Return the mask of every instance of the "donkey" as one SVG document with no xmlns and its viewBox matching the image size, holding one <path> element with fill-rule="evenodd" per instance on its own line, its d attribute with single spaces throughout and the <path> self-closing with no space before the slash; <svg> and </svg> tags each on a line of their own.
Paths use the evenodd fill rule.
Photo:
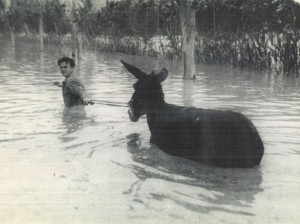
<svg viewBox="0 0 300 224">
<path fill-rule="evenodd" d="M 129 117 L 132 122 L 137 122 L 140 117 L 146 114 L 148 124 L 151 134 L 150 142 L 154 144 L 166 153 L 175 156 L 195 160 L 208 165 L 224 167 L 252 167 L 260 164 L 264 151 L 264 147 L 258 131 L 250 120 L 240 113 L 234 112 L 229 110 L 225 111 L 189 107 L 185 107 L 169 104 L 164 101 L 164 95 L 161 83 L 168 77 L 168 71 L 164 68 L 157 73 L 146 74 L 138 68 L 121 60 L 126 69 L 135 76 L 138 80 L 133 86 L 135 90 L 128 104 L 130 108 L 128 111 Z"/>
</svg>

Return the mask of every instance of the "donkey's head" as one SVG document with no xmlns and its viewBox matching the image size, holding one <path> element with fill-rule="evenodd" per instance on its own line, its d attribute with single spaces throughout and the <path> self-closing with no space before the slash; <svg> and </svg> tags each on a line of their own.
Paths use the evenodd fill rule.
<svg viewBox="0 0 300 224">
<path fill-rule="evenodd" d="M 160 83 L 166 79 L 168 75 L 167 69 L 163 68 L 158 73 L 152 72 L 148 75 L 136 67 L 125 62 L 121 60 L 122 63 L 128 71 L 134 75 L 138 80 L 133 86 L 135 91 L 133 94 L 131 99 L 128 104 L 130 108 L 128 112 L 129 114 L 130 120 L 134 122 L 138 121 L 139 117 L 147 113 L 151 109 L 152 109 L 157 105 L 164 102 L 164 97 L 161 84 Z"/>
</svg>

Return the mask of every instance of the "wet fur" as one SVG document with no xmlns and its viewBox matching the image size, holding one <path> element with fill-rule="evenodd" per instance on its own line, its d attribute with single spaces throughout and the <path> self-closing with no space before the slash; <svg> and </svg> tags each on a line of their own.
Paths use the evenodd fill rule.
<svg viewBox="0 0 300 224">
<path fill-rule="evenodd" d="M 134 85 L 135 91 L 129 104 L 130 106 L 129 114 L 132 121 L 137 121 L 140 116 L 146 114 L 148 124 L 151 134 L 150 142 L 156 145 L 165 152 L 171 155 L 182 157 L 198 161 L 210 165 L 226 167 L 252 167 L 260 164 L 264 151 L 264 147 L 261 139 L 255 127 L 250 120 L 240 113 L 229 111 L 210 110 L 190 107 L 183 107 L 165 103 L 161 82 L 167 77 L 168 71 L 165 69 L 158 73 L 145 74 L 137 68 L 122 61 L 123 65 L 139 79 Z"/>
</svg>

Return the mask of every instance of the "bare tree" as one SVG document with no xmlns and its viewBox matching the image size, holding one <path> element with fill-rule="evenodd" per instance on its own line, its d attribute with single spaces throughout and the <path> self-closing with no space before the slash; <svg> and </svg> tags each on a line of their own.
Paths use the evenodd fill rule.
<svg viewBox="0 0 300 224">
<path fill-rule="evenodd" d="M 186 79 L 194 79 L 196 78 L 195 55 L 195 39 L 197 35 L 196 22 L 195 18 L 196 12 L 197 9 L 192 1 L 188 0 L 180 0 L 180 18 L 183 44 L 182 47 L 182 56 L 183 60 L 184 72 L 183 77 Z"/>
<path fill-rule="evenodd" d="M 48 0 L 30 0 L 33 1 L 29 3 L 32 3 L 28 5 L 30 5 L 39 11 L 36 12 L 39 14 L 39 32 L 39 36 L 40 50 L 43 51 L 44 49 L 44 42 L 43 38 L 44 34 L 43 15 L 45 11 L 45 6 L 47 1 L 50 1 Z"/>
<path fill-rule="evenodd" d="M 14 0 L 1 0 L 0 9 L 1 9 L 1 13 L 3 16 L 5 20 L 6 25 L 8 28 L 10 35 L 12 48 L 13 47 L 15 46 L 15 25 L 13 12 L 15 11 L 16 5 L 16 1 Z"/>
<path fill-rule="evenodd" d="M 84 0 L 60 0 L 61 4 L 65 6 L 65 11 L 67 19 L 70 21 L 71 27 L 72 33 L 71 31 L 72 41 L 72 56 L 75 60 L 76 56 L 76 51 L 78 60 L 81 58 L 82 44 L 82 34 L 79 28 L 78 21 L 79 23 L 79 10 L 83 8 L 84 6 Z"/>
</svg>

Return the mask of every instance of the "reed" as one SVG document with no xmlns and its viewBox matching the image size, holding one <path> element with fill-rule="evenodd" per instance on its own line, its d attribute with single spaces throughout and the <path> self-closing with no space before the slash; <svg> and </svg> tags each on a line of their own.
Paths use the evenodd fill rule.
<svg viewBox="0 0 300 224">
<path fill-rule="evenodd" d="M 296 32 L 292 32 L 278 33 L 272 32 L 244 34 L 238 36 L 231 34 L 221 35 L 211 39 L 211 36 L 198 36 L 196 39 L 195 60 L 199 63 L 231 65 L 235 67 L 259 70 L 275 71 L 276 73 L 288 76 L 299 76 L 300 58 L 300 37 Z M 158 36 L 148 39 L 136 36 L 132 36 L 118 37 L 110 35 L 103 35 L 94 37 L 83 35 L 82 40 L 83 48 L 90 50 L 107 52 L 115 54 L 140 55 L 147 55 L 153 57 L 161 56 L 173 60 L 180 58 L 181 54 L 182 39 L 180 35 L 166 36 Z M 60 46 L 71 46 L 72 42 L 71 35 L 44 34 L 44 43 Z M 35 42 L 39 41 L 38 33 L 20 33 L 16 34 L 16 41 Z M 1 38 L 9 38 L 9 36 L 2 34 Z"/>
<path fill-rule="evenodd" d="M 228 64 L 242 68 L 250 68 L 260 70 L 276 71 L 278 73 L 284 73 L 285 75 L 289 75 L 293 74 L 297 76 L 299 75 L 299 54 L 300 38 L 294 33 L 273 33 L 265 33 L 247 34 L 237 37 L 233 35 L 220 36 L 214 40 L 208 37 L 198 37 L 196 44 L 196 58 L 198 62 L 213 64 Z"/>
</svg>

